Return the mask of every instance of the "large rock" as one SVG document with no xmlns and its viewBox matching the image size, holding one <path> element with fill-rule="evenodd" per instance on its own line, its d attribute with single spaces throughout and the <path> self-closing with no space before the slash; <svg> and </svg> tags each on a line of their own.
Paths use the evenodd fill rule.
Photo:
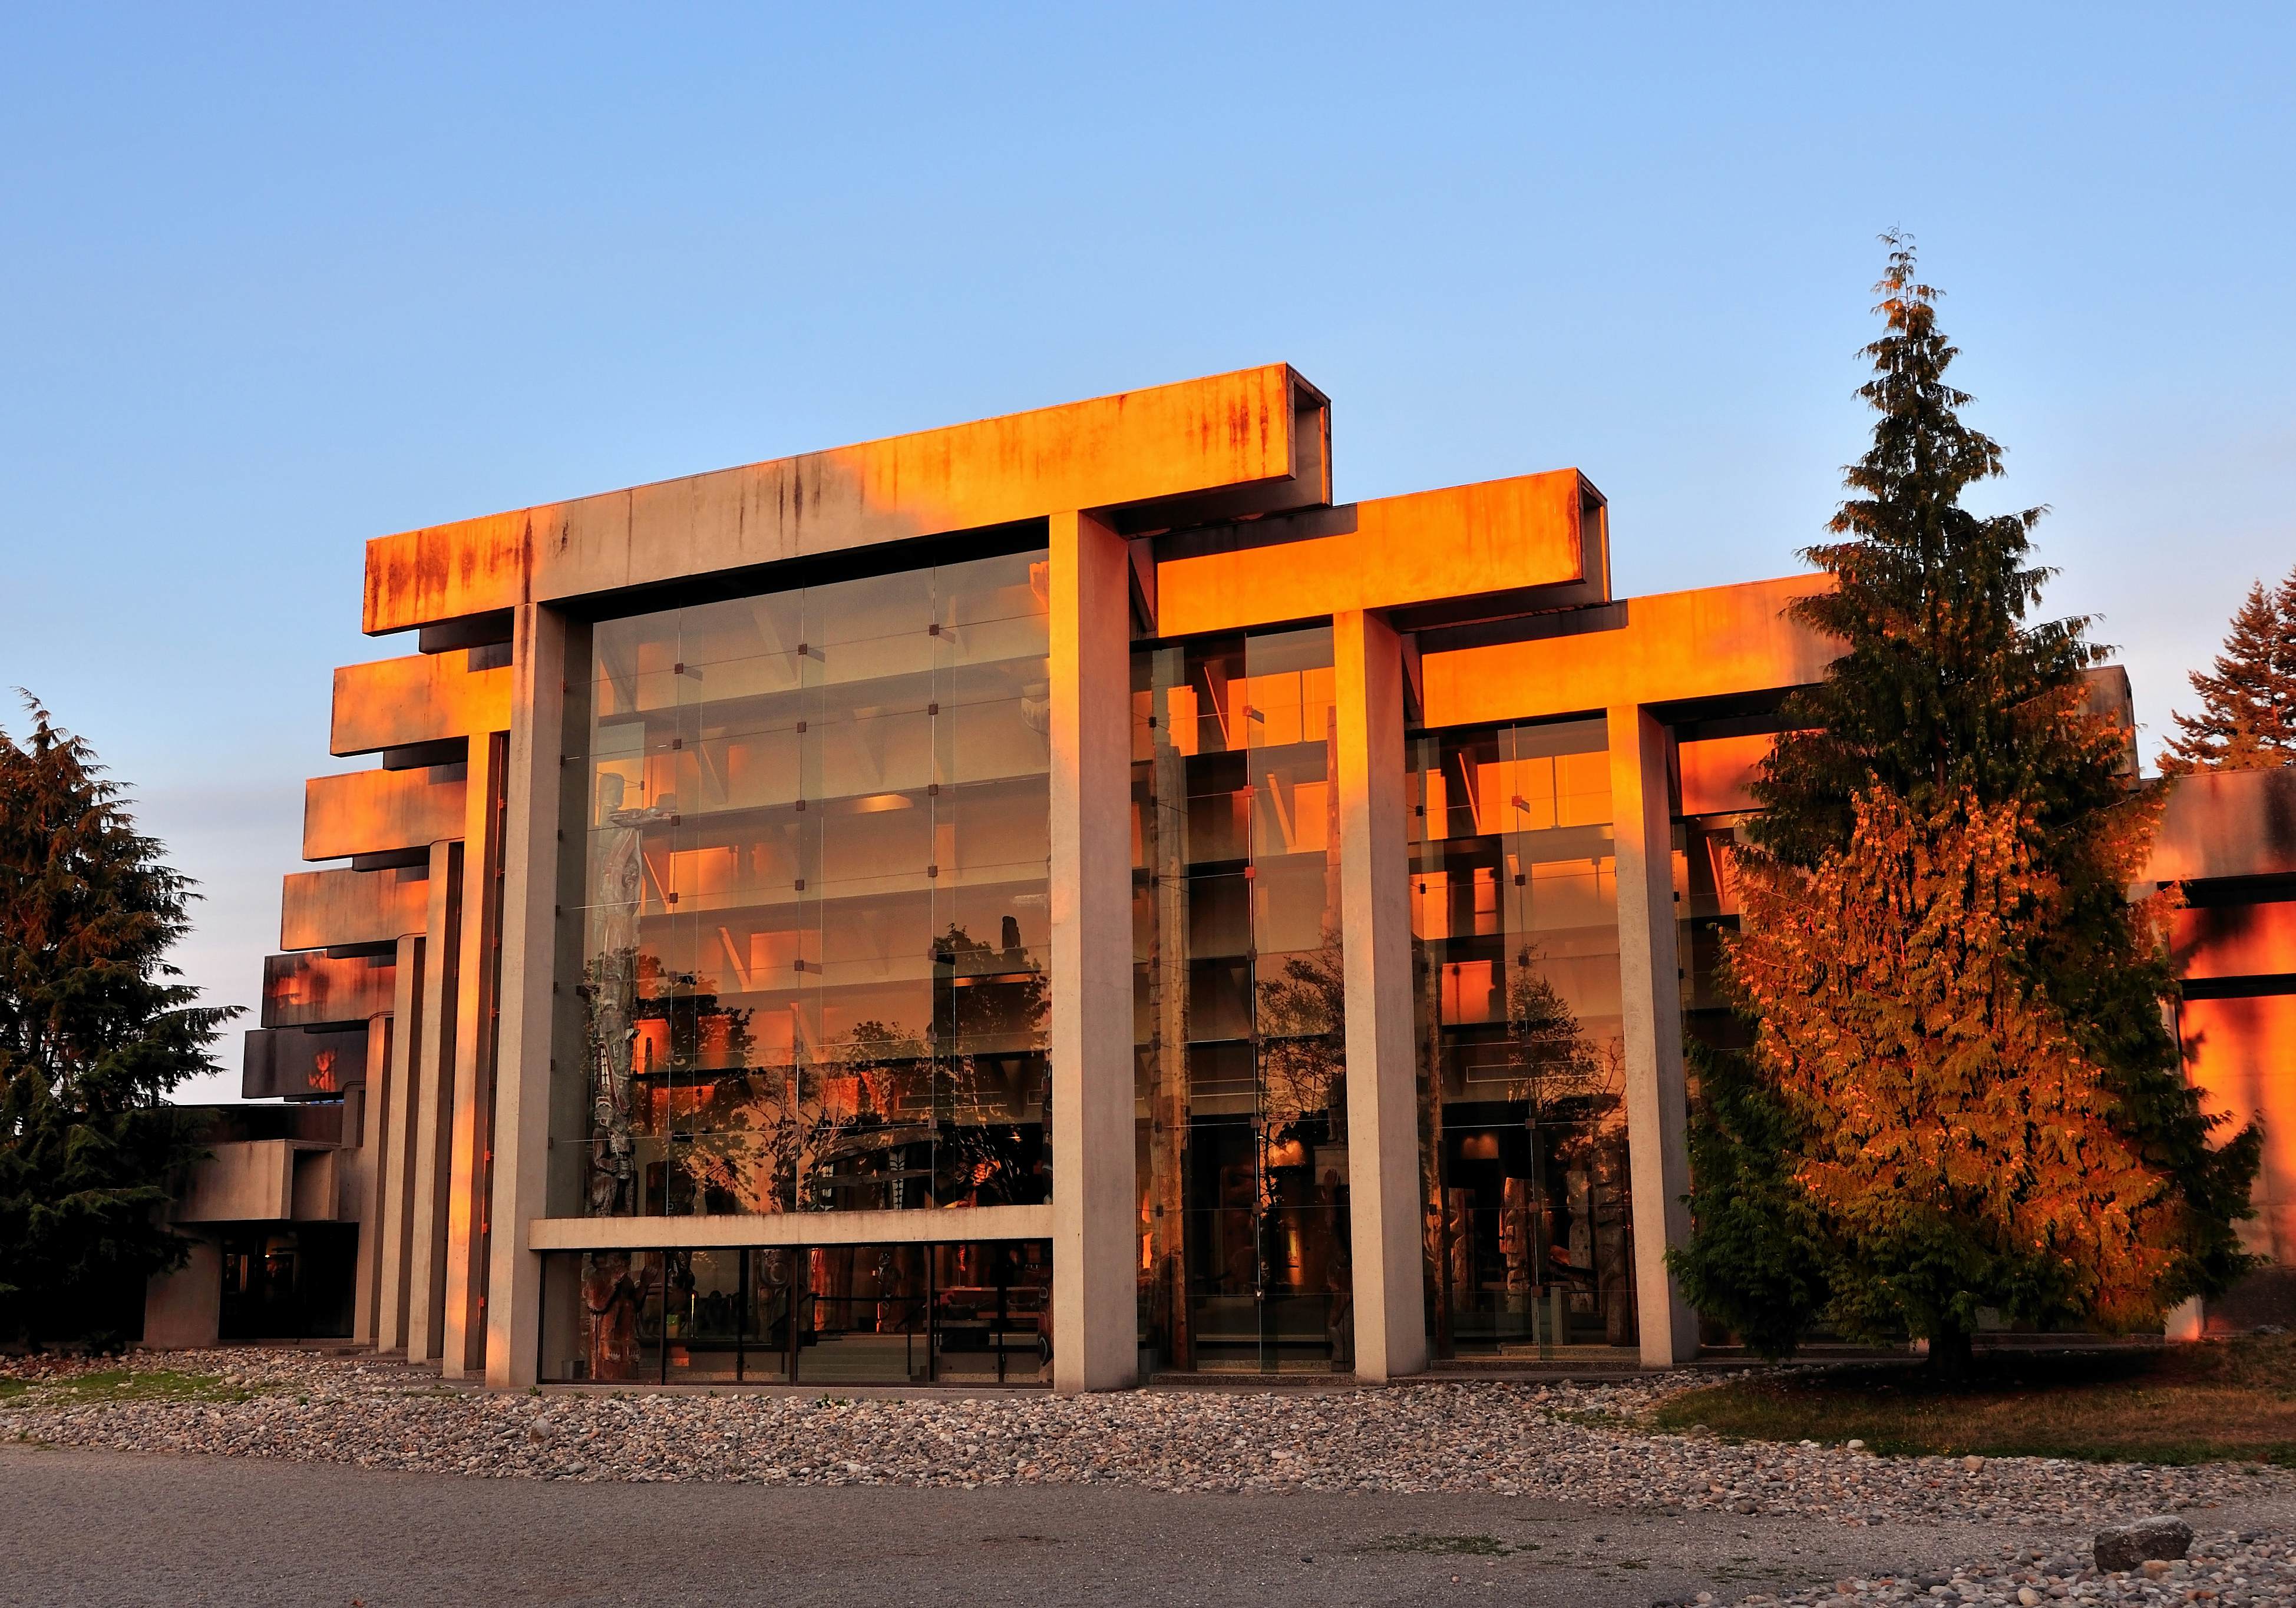
<svg viewBox="0 0 2296 1608">
<path fill-rule="evenodd" d="M 2150 1560 L 2175 1560 L 2185 1558 L 2194 1533 L 2188 1523 L 2173 1516 L 2157 1515 L 2100 1531 L 2095 1539 L 2095 1564 L 2100 1571 L 2123 1571 L 2134 1569 Z"/>
</svg>

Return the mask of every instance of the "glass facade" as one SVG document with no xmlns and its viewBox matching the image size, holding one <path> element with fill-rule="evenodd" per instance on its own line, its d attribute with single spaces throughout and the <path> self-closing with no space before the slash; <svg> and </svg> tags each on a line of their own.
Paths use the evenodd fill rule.
<svg viewBox="0 0 2296 1608">
<path fill-rule="evenodd" d="M 587 627 L 587 681 L 570 687 L 569 825 L 562 920 L 551 1211 L 559 1215 L 644 1216 L 941 1208 L 1047 1201 L 1048 689 L 1046 558 L 1038 551 L 632 616 Z M 713 1261 L 677 1270 L 718 1293 L 747 1288 L 743 1323 L 768 1323 L 751 1298 L 770 1283 L 750 1264 L 738 1279 Z"/>
<path fill-rule="evenodd" d="M 1422 1093 L 1431 1341 L 1438 1356 L 1552 1352 L 1560 1346 L 1629 1347 L 1636 1342 L 1611 800 L 1605 722 L 1598 719 L 1441 731 L 1411 739 L 1409 762 L 1412 910 Z"/>
<path fill-rule="evenodd" d="M 588 677 L 570 688 L 565 853 L 550 1208 L 554 1215 L 652 1217 L 937 1209 L 1050 1201 L 1047 559 L 1037 551 L 597 622 L 576 633 Z M 1354 1365 L 1335 686 L 1329 625 L 1139 646 L 1132 653 L 1134 967 L 1141 1343 L 1155 1366 L 1185 1371 L 1346 1370 Z M 1636 1344 L 1611 775 L 1603 720 L 1435 731 L 1406 743 L 1430 1338 L 1439 1357 Z M 560 1253 L 549 1257 L 545 1376 L 566 1380 L 1032 1379 L 1050 1352 L 1048 1245 L 955 1237 L 946 1243 Z"/>
<path fill-rule="evenodd" d="M 1051 1352 L 1049 1241 L 1008 1241 L 551 1253 L 545 1257 L 541 1377 L 545 1382 L 701 1384 L 1037 1384 L 1046 1378 Z"/>
<path fill-rule="evenodd" d="M 1675 828 L 1674 883 L 1677 894 L 1678 942 L 1683 975 L 1682 1000 L 1685 1043 L 1702 1042 L 1719 1048 L 1737 1048 L 1748 1041 L 1748 1032 L 1731 1007 L 1720 978 L 1725 939 L 1739 929 L 1740 915 L 1733 853 L 1738 841 L 1737 824 L 1743 817 L 1709 817 L 1689 820 Z"/>
<path fill-rule="evenodd" d="M 1143 1339 L 1165 1367 L 1200 1370 L 1337 1369 L 1352 1365 L 1343 999 L 1332 637 L 1328 626 L 1139 649 L 1134 656 L 1134 886 Z"/>
</svg>

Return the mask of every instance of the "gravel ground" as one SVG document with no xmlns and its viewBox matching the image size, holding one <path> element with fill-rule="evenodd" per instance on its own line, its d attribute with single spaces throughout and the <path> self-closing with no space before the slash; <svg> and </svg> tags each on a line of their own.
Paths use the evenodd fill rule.
<svg viewBox="0 0 2296 1608">
<path fill-rule="evenodd" d="M 2014 1558 L 1932 1574 L 1840 1579 L 1833 1586 L 1787 1596 L 1754 1595 L 1739 1599 L 1742 1604 L 1772 1604 L 1845 1608 L 1862 1604 L 1929 1602 L 2030 1605 L 2059 1601 L 2122 1604 L 2211 1602 L 2235 1604 L 2296 1604 L 2296 1557 L 2288 1543 L 2251 1533 L 2204 1531 L 2196 1536 L 2187 1560 L 2153 1562 L 2134 1571 L 2102 1572 L 2079 1553 L 2021 1549 Z M 1690 1597 L 1691 1603 L 1716 1600 L 1708 1593 Z"/>
<path fill-rule="evenodd" d="M 9 1361 L 0 1370 L 29 1388 L 0 1396 L 0 1440 L 119 1451 L 219 1454 L 413 1472 L 570 1481 L 728 1481 L 793 1489 L 894 1486 L 942 1490 L 1095 1485 L 1184 1493 L 1480 1494 L 1675 1514 L 1732 1514 L 1861 1526 L 1944 1523 L 2006 1526 L 2036 1540 L 1956 1575 L 1845 1578 L 1827 1591 L 1767 1600 L 1801 1604 L 1924 1599 L 2146 1602 L 2219 1600 L 2296 1604 L 2296 1563 L 2279 1539 L 2228 1537 L 2207 1529 L 2205 1509 L 2296 1502 L 2296 1473 L 2251 1465 L 2095 1465 L 2055 1460 L 1874 1457 L 1810 1442 L 1792 1448 L 1643 1432 L 1640 1416 L 1690 1375 L 1640 1375 L 1598 1384 L 1447 1383 L 1358 1390 L 1120 1392 L 1071 1399 L 1031 1392 L 840 1397 L 805 1392 L 558 1392 L 498 1395 L 442 1384 L 434 1374 L 393 1362 L 280 1350 L 229 1350 L 168 1360 L 221 1380 L 187 1393 L 74 1394 L 73 1380 L 104 1365 Z M 2098 1576 L 2065 1550 L 2072 1537 L 2149 1514 L 2187 1510 L 2202 1534 L 2193 1560 L 2161 1575 Z"/>
</svg>

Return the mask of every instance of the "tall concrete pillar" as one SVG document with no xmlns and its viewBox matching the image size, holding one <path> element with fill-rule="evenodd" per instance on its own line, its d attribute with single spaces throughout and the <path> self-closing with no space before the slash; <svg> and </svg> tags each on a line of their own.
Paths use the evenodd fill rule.
<svg viewBox="0 0 2296 1608">
<path fill-rule="evenodd" d="M 379 1351 L 398 1351 L 406 1346 L 410 1232 L 413 1204 L 415 1098 L 422 1034 L 423 971 L 426 944 L 422 935 L 404 935 L 397 942 L 390 1069 L 382 1101 L 385 1140 L 376 1159 L 377 1209 L 361 1231 L 375 1244 L 377 1258 L 373 1343 Z"/>
<path fill-rule="evenodd" d="M 370 1019 L 365 1079 L 356 1105 L 358 1119 L 357 1182 L 359 1228 L 357 1246 L 352 1340 L 370 1347 L 376 1343 L 376 1315 L 381 1286 L 381 1201 L 385 1184 L 389 1144 L 388 1119 L 394 1016 L 380 1013 Z M 349 1117 L 353 1103 L 346 1101 L 346 1121 Z"/>
<path fill-rule="evenodd" d="M 1645 1367 L 1672 1367 L 1696 1356 L 1697 1318 L 1664 1265 L 1666 1248 L 1685 1243 L 1689 1235 L 1686 1089 L 1683 1059 L 1677 934 L 1671 863 L 1671 820 L 1665 728 L 1646 708 L 1628 703 L 1608 710 L 1628 1137 L 1641 1359 Z"/>
<path fill-rule="evenodd" d="M 1341 915 L 1344 956 L 1347 1111 L 1356 1367 L 1358 1379 L 1380 1380 L 1424 1370 L 1429 1357 L 1424 1313 L 1403 747 L 1405 718 L 1400 645 L 1395 630 L 1378 614 L 1354 609 L 1333 617 L 1338 809 L 1341 843 Z"/>
<path fill-rule="evenodd" d="M 450 1121 L 456 1006 L 463 845 L 441 841 L 431 845 L 416 1084 L 408 1133 L 413 1156 L 407 1277 L 406 1357 L 411 1362 L 443 1359 L 447 1193 L 451 1175 Z"/>
<path fill-rule="evenodd" d="M 553 610 L 526 604 L 516 610 L 513 684 L 502 840 L 501 948 L 496 1086 L 497 1140 L 493 1161 L 490 1258 L 484 1359 L 486 1383 L 493 1389 L 535 1384 L 539 1353 L 542 1258 L 531 1249 L 530 1224 L 545 1213 L 552 1103 L 552 1035 L 560 846 L 560 772 L 567 672 L 564 616 Z"/>
<path fill-rule="evenodd" d="M 1050 519 L 1051 1067 L 1054 1183 L 1054 1384 L 1061 1392 L 1119 1388 L 1137 1383 L 1137 1245 L 1131 978 L 1129 561 L 1126 542 L 1087 513 L 1066 513 Z"/>
<path fill-rule="evenodd" d="M 445 1298 L 440 1316 L 442 1375 L 459 1379 L 484 1367 L 486 1253 L 483 1238 L 491 1098 L 496 894 L 501 867 L 501 829 L 497 770 L 501 758 L 489 733 L 479 731 L 469 737 L 458 958 L 444 1261 Z"/>
</svg>

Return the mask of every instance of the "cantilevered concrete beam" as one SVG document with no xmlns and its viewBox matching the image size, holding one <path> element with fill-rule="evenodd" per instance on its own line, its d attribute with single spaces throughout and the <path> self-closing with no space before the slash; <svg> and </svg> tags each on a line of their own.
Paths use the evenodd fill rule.
<svg viewBox="0 0 2296 1608">
<path fill-rule="evenodd" d="M 1603 601 L 1607 575 L 1598 502 L 1576 469 L 1562 470 L 1300 512 L 1229 527 L 1193 531 L 1170 539 L 1177 551 L 1154 565 L 1156 633 L 1174 637 L 1325 616 L 1353 609 L 1398 609 L 1496 593 L 1514 593 L 1596 581 L 1595 592 L 1574 591 L 1568 602 Z"/>
<path fill-rule="evenodd" d="M 437 654 L 421 654 L 337 668 L 334 674 L 330 752 L 341 756 L 407 747 L 509 728 L 512 672 L 508 663 L 472 669 L 472 650 L 459 650 Z"/>
<path fill-rule="evenodd" d="M 290 951 L 392 943 L 405 935 L 422 932 L 428 905 L 424 868 L 407 867 L 367 872 L 340 869 L 289 874 L 283 879 L 281 949 Z"/>
<path fill-rule="evenodd" d="M 1832 588 L 1831 576 L 1816 575 L 1622 600 L 1611 609 L 1608 627 L 1423 654 L 1422 661 L 1426 726 L 1476 724 L 1603 710 L 1624 700 L 1652 705 L 1798 686 L 1819 680 L 1842 645 L 1800 624 L 1784 612 L 1794 600 Z"/>
<path fill-rule="evenodd" d="M 319 861 L 421 849 L 461 837 L 465 810 L 463 766 L 453 765 L 398 771 L 373 771 L 314 778 L 307 781 L 303 859 Z"/>
<path fill-rule="evenodd" d="M 390 954 L 373 954 L 339 959 L 308 951 L 266 957 L 259 1023 L 263 1028 L 307 1027 L 359 1022 L 390 1011 L 393 994 L 393 959 Z"/>
<path fill-rule="evenodd" d="M 386 536 L 368 543 L 364 629 L 376 634 L 513 608 L 526 602 L 555 603 L 630 587 L 750 568 L 898 541 L 1053 517 L 1066 510 L 1141 510 L 1175 503 L 1174 524 L 1329 502 L 1326 403 L 1284 364 L 1274 364 Z M 1204 498 L 1232 493 L 1233 511 L 1205 512 Z"/>
</svg>

